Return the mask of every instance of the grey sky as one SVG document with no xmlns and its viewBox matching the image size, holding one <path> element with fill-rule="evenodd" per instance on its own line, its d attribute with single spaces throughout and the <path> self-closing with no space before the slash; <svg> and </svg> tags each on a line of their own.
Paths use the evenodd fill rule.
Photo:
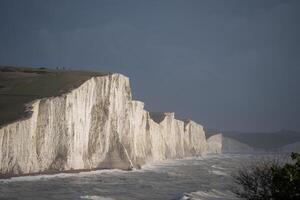
<svg viewBox="0 0 300 200">
<path fill-rule="evenodd" d="M 191 118 L 207 127 L 225 130 L 260 131 L 271 131 L 281 129 L 291 129 L 300 130 L 300 16 L 300 1 L 254 0 L 249 1 L 233 0 L 188 0 L 118 1 L 111 0 L 67 1 L 30 1 L 0 0 L 0 64 L 7 64 L 46 66 L 63 66 L 79 69 L 93 69 L 120 72 L 130 77 L 134 98 L 145 102 L 147 109 L 155 111 L 175 111 L 179 117 Z"/>
</svg>

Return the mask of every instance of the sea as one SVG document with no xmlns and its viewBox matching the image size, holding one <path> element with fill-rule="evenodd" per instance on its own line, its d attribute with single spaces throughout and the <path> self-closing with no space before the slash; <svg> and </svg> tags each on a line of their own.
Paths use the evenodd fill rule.
<svg viewBox="0 0 300 200">
<path fill-rule="evenodd" d="M 177 160 L 167 160 L 155 163 L 144 165 L 142 169 L 130 171 L 114 170 L 101 170 L 88 172 L 74 173 L 64 173 L 53 175 L 45 175 L 18 177 L 0 180 L 0 200 L 94 200 L 236 200 L 238 199 L 233 192 L 236 188 L 232 177 L 238 170 L 253 164 L 258 160 L 267 158 L 270 155 L 258 154 L 225 154 L 221 155 L 208 155 L 200 157 L 195 157 Z"/>
</svg>

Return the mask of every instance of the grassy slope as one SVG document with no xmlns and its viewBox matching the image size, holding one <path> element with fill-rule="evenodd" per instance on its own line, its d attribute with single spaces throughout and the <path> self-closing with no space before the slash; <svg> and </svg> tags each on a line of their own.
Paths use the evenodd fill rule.
<svg viewBox="0 0 300 200">
<path fill-rule="evenodd" d="M 107 73 L 80 71 L 58 70 L 54 70 L 42 68 L 13 67 L 10 66 L 0 66 L 0 127 L 6 124 L 28 116 L 25 109 L 25 104 L 35 99 L 53 96 L 58 96 L 70 90 L 79 86 L 84 82 L 94 76 L 101 76 L 109 74 Z"/>
</svg>

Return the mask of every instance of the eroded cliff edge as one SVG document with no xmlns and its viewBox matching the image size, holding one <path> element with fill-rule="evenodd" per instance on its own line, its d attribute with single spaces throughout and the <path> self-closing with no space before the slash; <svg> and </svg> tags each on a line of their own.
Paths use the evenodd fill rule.
<svg viewBox="0 0 300 200">
<path fill-rule="evenodd" d="M 180 158 L 188 156 L 197 156 L 206 152 L 207 147 L 204 130 L 202 126 L 192 121 L 185 122 L 175 119 L 174 113 L 164 113 L 163 121 L 156 122 L 144 108 L 144 103 L 132 100 L 131 92 L 128 78 L 120 74 L 111 74 L 106 76 L 94 77 L 85 82 L 79 87 L 61 96 L 41 99 L 32 102 L 32 114 L 30 118 L 21 120 L 7 125 L 0 129 L 0 175 L 16 175 L 34 173 L 43 173 L 51 171 L 59 172 L 59 171 L 109 168 L 128 169 L 138 167 L 147 162 L 157 161 L 165 159 Z"/>
</svg>

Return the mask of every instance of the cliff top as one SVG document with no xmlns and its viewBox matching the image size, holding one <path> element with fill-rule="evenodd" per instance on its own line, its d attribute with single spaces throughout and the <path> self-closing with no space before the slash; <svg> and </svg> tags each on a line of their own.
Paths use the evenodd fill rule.
<svg viewBox="0 0 300 200">
<path fill-rule="evenodd" d="M 48 69 L 43 67 L 37 68 L 25 67 L 5 66 L 1 65 L 0 68 L 0 127 L 4 125 L 25 117 L 29 114 L 26 110 L 25 104 L 26 104 L 36 99 L 54 96 L 58 96 L 71 90 L 74 88 L 78 87 L 87 80 L 95 76 L 102 76 L 107 75 L 110 73 L 95 72 L 83 71 L 65 70 L 65 68 Z"/>
</svg>

